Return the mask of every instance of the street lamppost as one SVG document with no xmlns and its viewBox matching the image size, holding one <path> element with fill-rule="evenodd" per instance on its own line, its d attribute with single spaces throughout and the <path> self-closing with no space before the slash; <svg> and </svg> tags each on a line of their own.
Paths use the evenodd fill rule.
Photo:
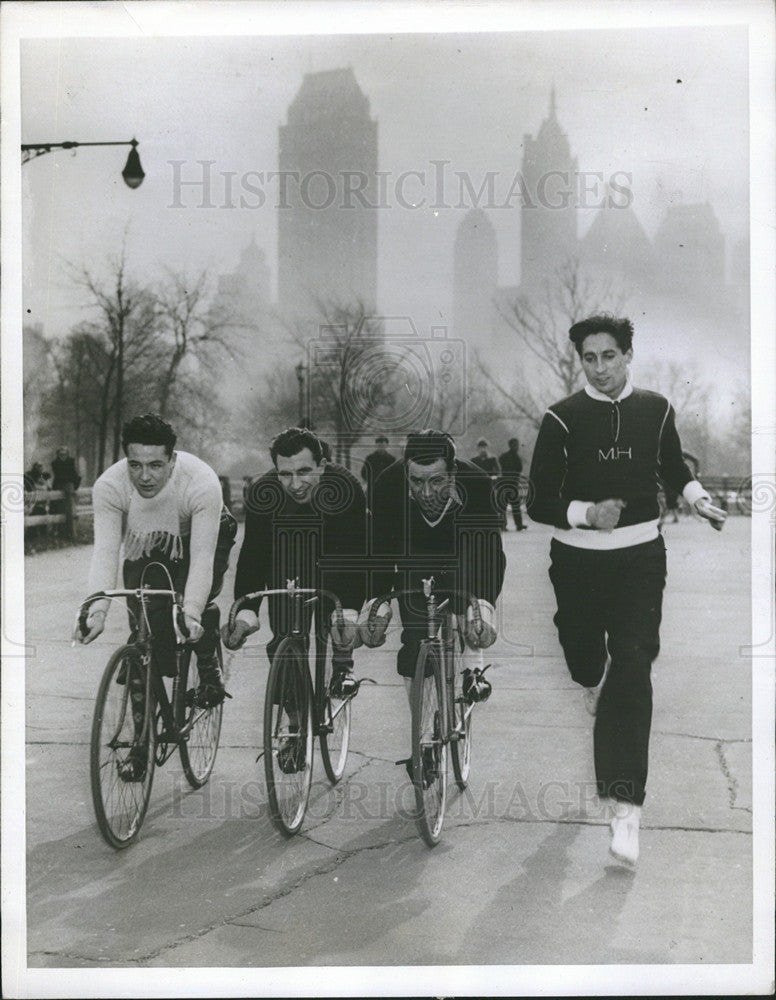
<svg viewBox="0 0 776 1000">
<path fill-rule="evenodd" d="M 299 362 L 295 367 L 295 370 L 298 382 L 298 401 L 299 427 L 305 427 L 307 424 L 305 410 L 305 395 L 304 388 L 305 366 L 303 362 Z"/>
<path fill-rule="evenodd" d="M 122 172 L 122 176 L 127 186 L 132 189 L 138 188 L 146 175 L 142 168 L 137 150 L 138 141 L 134 139 L 127 141 L 84 142 L 70 141 L 58 143 L 21 144 L 22 158 L 22 165 L 26 164 L 32 159 L 50 152 L 55 149 L 74 149 L 84 146 L 111 146 L 128 145 L 132 147 L 129 153 L 126 164 Z"/>
</svg>

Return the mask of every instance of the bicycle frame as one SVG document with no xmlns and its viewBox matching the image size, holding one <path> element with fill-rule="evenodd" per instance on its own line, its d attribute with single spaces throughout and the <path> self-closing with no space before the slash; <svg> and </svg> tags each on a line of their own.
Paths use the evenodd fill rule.
<svg viewBox="0 0 776 1000">
<path fill-rule="evenodd" d="M 291 626 L 283 637 L 291 639 L 298 643 L 300 652 L 309 669 L 309 652 L 306 645 L 307 635 L 305 625 L 304 607 L 316 604 L 321 596 L 327 597 L 332 600 L 339 624 L 344 624 L 341 603 L 335 594 L 326 590 L 311 588 L 300 588 L 296 579 L 287 581 L 286 587 L 263 590 L 244 595 L 232 604 L 229 615 L 229 630 L 233 629 L 237 613 L 246 604 L 260 597 L 285 596 L 291 601 Z M 312 676 L 314 697 L 314 735 L 318 736 L 331 732 L 333 727 L 325 722 L 324 701 L 326 694 L 324 686 L 324 666 L 323 659 L 316 650 L 314 675 Z M 343 707 L 341 704 L 331 717 L 332 721 Z M 314 630 L 316 640 L 319 634 Z"/>
<path fill-rule="evenodd" d="M 82 604 L 77 617 L 77 626 L 84 632 L 88 607 L 98 600 L 123 598 L 127 599 L 134 598 L 139 602 L 140 610 L 136 623 L 136 636 L 132 644 L 138 651 L 145 680 L 145 702 L 147 706 L 157 705 L 165 728 L 155 734 L 157 743 L 157 764 L 161 765 L 167 761 L 179 744 L 186 741 L 193 727 L 204 712 L 194 713 L 186 725 L 179 728 L 173 709 L 179 676 L 179 660 L 184 651 L 183 644 L 185 630 L 181 598 L 179 594 L 172 590 L 141 587 L 142 588 L 104 591 L 89 596 Z M 153 636 L 150 631 L 146 610 L 146 600 L 155 596 L 172 598 L 172 610 L 176 639 L 175 655 L 176 659 L 176 672 L 173 681 L 172 698 L 168 697 L 161 672 L 154 665 L 152 655 Z M 147 739 L 152 713 L 149 709 L 145 716 L 139 739 Z M 126 692 L 117 731 L 120 733 L 127 707 L 128 696 Z M 154 702 L 150 697 L 153 688 Z"/>
</svg>

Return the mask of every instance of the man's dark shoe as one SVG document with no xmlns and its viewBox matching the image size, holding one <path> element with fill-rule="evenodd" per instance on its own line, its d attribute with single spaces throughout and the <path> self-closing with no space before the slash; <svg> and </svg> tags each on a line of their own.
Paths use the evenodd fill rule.
<svg viewBox="0 0 776 1000">
<path fill-rule="evenodd" d="M 283 738 L 277 753 L 277 760 L 280 770 L 286 774 L 296 773 L 304 769 L 305 763 L 305 750 L 303 741 L 298 734 L 292 734 Z"/>
<path fill-rule="evenodd" d="M 147 767 L 147 757 L 148 751 L 146 747 L 136 744 L 130 748 L 129 752 L 125 760 L 118 763 L 118 773 L 122 781 L 127 782 L 139 782 L 145 779 Z"/>
<path fill-rule="evenodd" d="M 222 673 L 216 662 L 209 664 L 197 664 L 200 681 L 195 693 L 195 704 L 201 708 L 212 708 L 221 704 L 226 697 L 230 697 L 224 686 Z"/>
<path fill-rule="evenodd" d="M 353 697 L 357 694 L 360 684 L 355 678 L 351 669 L 344 669 L 340 670 L 335 668 L 329 688 L 331 696 L 338 699 L 342 699 Z"/>
<path fill-rule="evenodd" d="M 478 667 L 473 670 L 468 668 L 464 669 L 463 674 L 462 690 L 464 696 L 470 704 L 486 701 L 492 692 L 492 687 L 490 683 L 483 675 L 490 665 L 480 670 Z"/>
</svg>

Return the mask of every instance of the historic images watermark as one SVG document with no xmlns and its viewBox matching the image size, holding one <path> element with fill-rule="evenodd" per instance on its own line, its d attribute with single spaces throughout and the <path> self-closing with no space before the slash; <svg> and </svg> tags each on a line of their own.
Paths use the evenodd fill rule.
<svg viewBox="0 0 776 1000">
<path fill-rule="evenodd" d="M 498 171 L 472 172 L 452 170 L 450 160 L 431 160 L 422 168 L 398 172 L 386 171 L 341 170 L 334 172 L 318 169 L 305 172 L 290 170 L 223 170 L 215 159 L 197 160 L 170 160 L 171 199 L 167 208 L 236 209 L 258 210 L 266 207 L 282 210 L 300 206 L 313 211 L 398 208 L 403 210 L 486 209 L 626 209 L 633 203 L 632 174 L 627 172 L 549 170 L 530 180 L 520 171 L 507 174 Z"/>
<path fill-rule="evenodd" d="M 491 779 L 466 790 L 448 802 L 446 819 L 464 822 L 497 822 L 502 821 L 547 822 L 576 821 L 605 822 L 610 818 L 607 803 L 598 798 L 595 781 L 576 782 L 551 780 L 530 787 L 520 781 L 508 782 Z M 416 814 L 414 785 L 410 781 L 364 780 L 355 776 L 340 785 L 332 786 L 326 781 L 313 781 L 306 817 L 307 823 L 336 819 L 354 823 L 397 820 L 412 822 Z M 171 820 L 225 820 L 270 818 L 264 781 L 256 779 L 242 781 L 218 779 L 193 794 L 183 775 L 175 775 L 167 818 Z"/>
</svg>

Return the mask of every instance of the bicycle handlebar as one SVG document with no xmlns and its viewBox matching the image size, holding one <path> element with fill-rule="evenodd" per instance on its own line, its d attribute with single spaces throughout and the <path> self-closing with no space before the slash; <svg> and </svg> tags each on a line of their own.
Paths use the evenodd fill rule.
<svg viewBox="0 0 776 1000">
<path fill-rule="evenodd" d="M 167 589 L 137 588 L 96 592 L 85 599 L 80 606 L 77 616 L 77 626 L 83 638 L 89 633 L 86 625 L 89 606 L 99 600 L 110 599 L 118 597 L 134 597 L 142 602 L 146 597 L 159 596 L 171 597 L 175 610 L 175 620 L 181 635 L 187 640 L 190 636 L 190 631 L 185 621 L 181 595 L 176 591 Z"/>
<path fill-rule="evenodd" d="M 374 633 L 378 608 L 384 603 L 390 604 L 391 599 L 401 596 L 423 594 L 427 599 L 428 595 L 419 587 L 389 592 L 374 599 L 367 618 L 366 626 L 370 635 Z M 467 602 L 472 611 L 472 616 L 475 633 L 479 636 L 483 630 L 482 618 L 477 598 L 469 592 L 444 589 L 440 593 L 450 596 L 457 595 L 466 597 Z"/>
<path fill-rule="evenodd" d="M 267 589 L 246 594 L 234 601 L 230 608 L 228 622 L 229 632 L 233 631 L 235 624 L 236 616 L 245 605 L 259 597 L 278 596 L 293 597 L 299 595 L 314 595 L 313 599 L 306 603 L 312 603 L 319 595 L 331 598 L 334 604 L 334 608 L 337 619 L 336 623 L 338 627 L 344 626 L 344 619 L 342 605 L 336 594 L 327 590 L 311 588 L 300 588 L 290 585 L 285 588 Z"/>
</svg>

